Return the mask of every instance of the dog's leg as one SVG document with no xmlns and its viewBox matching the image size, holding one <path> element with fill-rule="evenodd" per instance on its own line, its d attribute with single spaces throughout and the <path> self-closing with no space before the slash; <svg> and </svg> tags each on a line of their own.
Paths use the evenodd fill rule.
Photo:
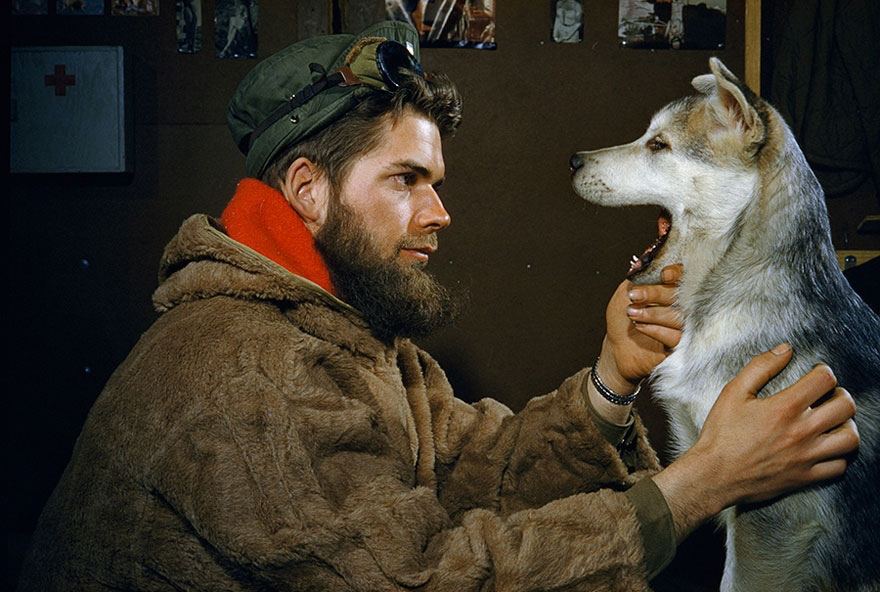
<svg viewBox="0 0 880 592">
<path fill-rule="evenodd" d="M 720 588 L 720 592 L 732 592 L 735 590 L 734 585 L 734 575 L 737 571 L 736 566 L 735 539 L 735 524 L 733 519 L 734 509 L 727 509 L 721 514 L 719 521 L 725 525 L 726 533 L 726 554 L 724 568 Z"/>
<path fill-rule="evenodd" d="M 727 526 L 727 547 L 725 568 L 721 588 L 722 592 L 752 592 L 756 591 L 799 592 L 832 590 L 816 570 L 820 563 L 815 555 L 816 543 L 823 536 L 824 528 L 814 508 L 821 508 L 823 501 L 814 489 L 784 497 L 771 505 L 744 510 L 740 508 L 727 510 L 724 515 Z"/>
</svg>

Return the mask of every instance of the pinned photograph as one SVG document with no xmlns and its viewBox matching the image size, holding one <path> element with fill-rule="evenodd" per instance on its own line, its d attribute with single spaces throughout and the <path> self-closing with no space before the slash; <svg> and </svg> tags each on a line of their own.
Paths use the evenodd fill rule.
<svg viewBox="0 0 880 592">
<path fill-rule="evenodd" d="M 419 33 L 421 47 L 445 47 L 487 49 L 495 49 L 495 0 L 386 0 L 386 9 L 388 18 L 411 23 Z"/>
<path fill-rule="evenodd" d="M 640 49 L 721 49 L 725 47 L 726 15 L 726 0 L 619 0 L 618 36 L 621 46 Z"/>
<path fill-rule="evenodd" d="M 159 13 L 159 0 L 111 0 L 112 4 L 112 9 L 111 14 L 114 16 L 157 16 Z"/>
<path fill-rule="evenodd" d="M 255 58 L 257 54 L 257 38 L 258 6 L 256 0 L 218 0 L 215 9 L 215 49 L 217 58 L 230 59 Z"/>
<path fill-rule="evenodd" d="M 176 7 L 177 52 L 182 53 L 195 53 L 201 50 L 202 46 L 202 7 L 201 0 L 177 0 Z"/>
<path fill-rule="evenodd" d="M 87 15 L 92 16 L 103 15 L 105 12 L 104 0 L 56 0 L 56 15 Z"/>
<path fill-rule="evenodd" d="M 552 38 L 554 42 L 561 43 L 577 43 L 582 41 L 583 35 L 583 9 L 581 0 L 556 0 L 555 3 Z"/>
<path fill-rule="evenodd" d="M 13 0 L 12 5 L 12 15 L 48 15 L 48 0 Z"/>
</svg>

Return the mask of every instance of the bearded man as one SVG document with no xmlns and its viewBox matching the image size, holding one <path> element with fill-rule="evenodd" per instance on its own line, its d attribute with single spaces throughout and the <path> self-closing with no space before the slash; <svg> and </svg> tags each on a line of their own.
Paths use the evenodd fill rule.
<svg viewBox="0 0 880 592">
<path fill-rule="evenodd" d="M 438 363 L 411 342 L 453 318 L 456 301 L 425 269 L 450 218 L 436 191 L 446 175 L 440 141 L 460 124 L 460 96 L 446 78 L 421 74 L 415 30 L 400 23 L 382 23 L 355 37 L 342 35 L 299 42 L 259 64 L 241 84 L 229 107 L 230 128 L 247 158 L 247 174 L 219 221 L 200 214 L 187 219 L 164 253 L 154 303 L 162 314 L 109 381 L 86 422 L 67 470 L 43 512 L 21 584 L 27 590 L 431 590 L 645 590 L 691 528 L 732 503 L 759 501 L 844 471 L 844 456 L 857 445 L 851 400 L 822 366 L 776 397 L 758 400 L 753 394 L 791 358 L 786 345 L 759 356 L 724 390 L 695 447 L 663 471 L 632 408 L 638 384 L 678 341 L 680 329 L 672 303 L 679 268 L 668 268 L 664 285 L 619 288 L 607 309 L 608 330 L 597 365 L 568 378 L 551 394 L 533 399 L 519 414 L 488 398 L 472 405 L 456 399 Z M 830 391 L 824 404 L 809 407 Z"/>
</svg>

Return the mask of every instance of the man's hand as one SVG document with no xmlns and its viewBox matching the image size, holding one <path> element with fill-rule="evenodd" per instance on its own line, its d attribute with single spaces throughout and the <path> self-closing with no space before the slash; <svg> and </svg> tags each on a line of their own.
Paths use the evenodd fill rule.
<svg viewBox="0 0 880 592">
<path fill-rule="evenodd" d="M 633 391 L 637 383 L 648 375 L 668 354 L 670 349 L 677 345 L 681 337 L 682 324 L 680 315 L 674 307 L 677 286 L 682 274 L 682 266 L 678 264 L 664 268 L 661 273 L 662 284 L 650 285 L 636 285 L 628 281 L 621 282 L 606 308 L 606 337 L 603 343 L 598 371 L 603 380 L 614 390 L 623 394 Z"/>
<path fill-rule="evenodd" d="M 791 347 L 783 345 L 756 357 L 723 389 L 707 418 L 697 441 L 689 451 L 653 479 L 663 493 L 672 512 L 678 538 L 682 539 L 697 525 L 728 506 L 740 503 L 764 501 L 810 484 L 842 475 L 847 465 L 846 456 L 858 448 L 859 438 L 853 418 L 856 409 L 853 399 L 845 389 L 839 388 L 832 370 L 824 365 L 818 365 L 794 384 L 771 397 L 759 399 L 755 394 L 788 364 L 792 356 Z M 830 396 L 820 404 L 816 403 L 826 395 Z"/>
</svg>

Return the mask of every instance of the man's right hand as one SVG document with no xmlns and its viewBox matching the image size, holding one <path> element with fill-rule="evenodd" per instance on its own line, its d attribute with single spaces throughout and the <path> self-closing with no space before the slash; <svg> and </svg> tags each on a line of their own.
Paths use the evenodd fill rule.
<svg viewBox="0 0 880 592">
<path fill-rule="evenodd" d="M 785 344 L 757 356 L 723 389 L 709 414 L 698 439 L 692 448 L 653 479 L 664 495 L 671 510 L 678 540 L 682 540 L 695 527 L 724 508 L 739 503 L 764 501 L 810 484 L 842 475 L 847 465 L 846 457 L 857 449 L 860 439 L 854 422 L 855 404 L 848 391 L 839 387 L 831 369 L 821 363 L 795 383 L 772 397 L 758 399 L 756 395 L 792 358 L 791 347 Z M 820 404 L 815 404 L 826 395 L 830 396 Z"/>
</svg>

